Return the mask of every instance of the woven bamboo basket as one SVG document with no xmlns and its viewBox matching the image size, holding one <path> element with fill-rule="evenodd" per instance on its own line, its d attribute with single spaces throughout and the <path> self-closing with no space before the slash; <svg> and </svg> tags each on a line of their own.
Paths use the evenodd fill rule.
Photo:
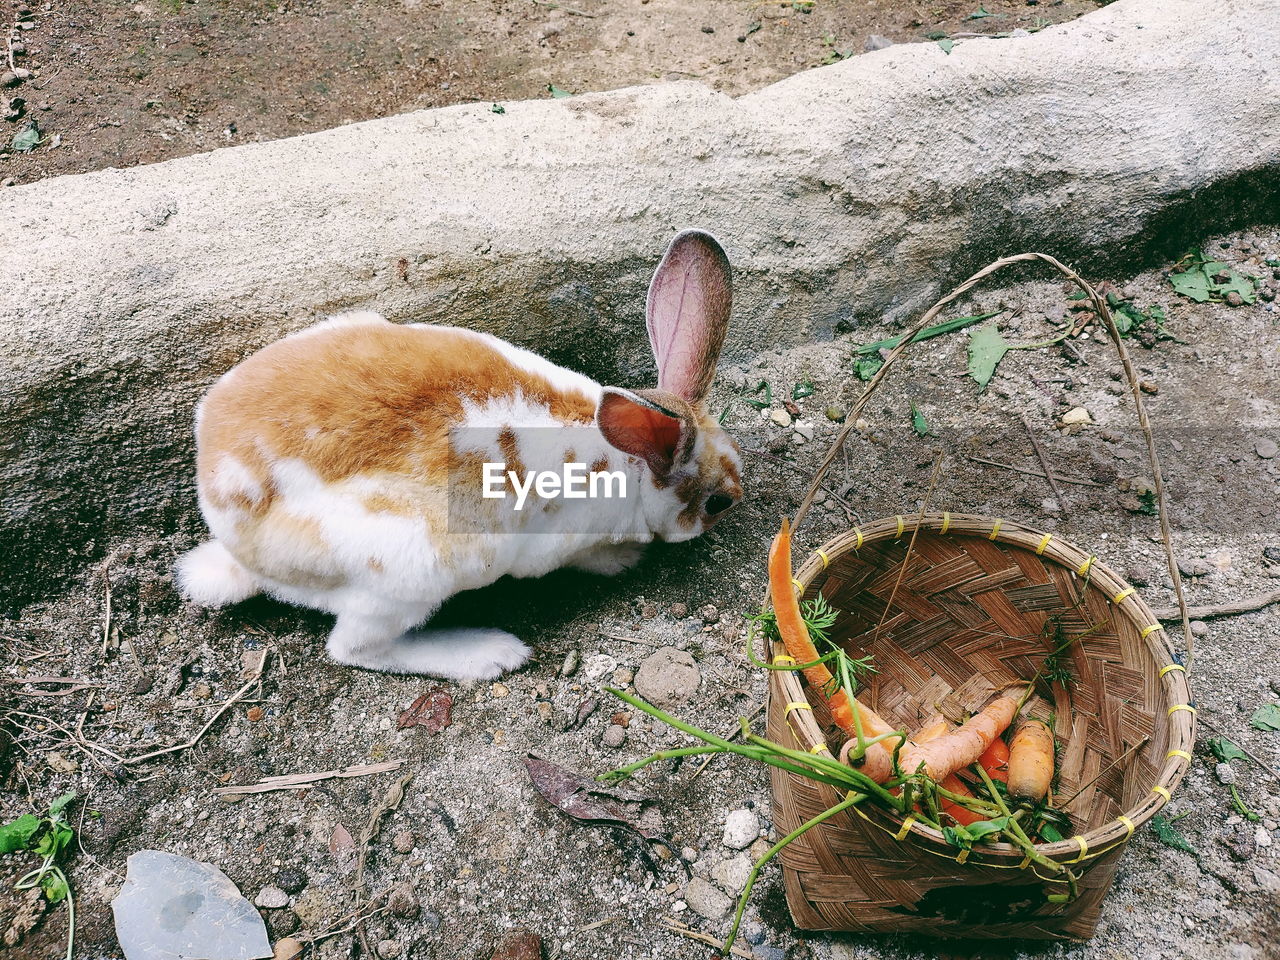
<svg viewBox="0 0 1280 960">
<path fill-rule="evenodd" d="M 1042 876 L 1012 844 L 979 844 L 967 853 L 950 844 L 938 830 L 868 802 L 836 814 L 793 840 L 780 854 L 787 900 L 797 926 L 813 930 L 910 932 L 941 937 L 1083 939 L 1093 935 L 1126 842 L 1166 804 L 1191 763 L 1196 714 L 1185 669 L 1151 610 L 1132 587 L 1090 553 L 1059 537 L 1003 519 L 937 512 L 876 521 L 843 533 L 813 552 L 795 575 L 803 600 L 823 596 L 840 615 L 828 635 L 854 657 L 873 656 L 877 672 L 866 679 L 858 695 L 893 726 L 914 730 L 940 710 L 953 718 L 981 709 L 999 687 L 1036 676 L 1063 636 L 1079 638 L 1063 652 L 1073 678 L 1064 703 L 1033 699 L 1030 713 L 1052 721 L 1061 750 L 1053 795 L 1074 827 L 1066 841 L 1037 845 L 1037 852 L 1072 868 L 1078 877 L 1078 896 L 1066 903 L 1048 900 L 1065 886 L 1059 877 Z M 1133 399 L 1147 440 L 1166 545 L 1189 650 L 1191 641 L 1178 573 L 1172 561 L 1161 474 L 1134 369 L 1104 300 L 1072 271 L 1044 254 L 1020 254 L 985 268 L 930 310 L 887 359 L 848 417 L 851 425 L 890 366 L 939 310 L 986 276 L 1014 262 L 1046 261 L 1086 291 L 1104 323 L 1133 387 Z M 768 738 L 804 751 L 837 753 L 845 736 L 833 723 L 821 695 L 810 701 L 802 674 L 783 669 L 769 671 Z M 773 815 L 780 835 L 787 835 L 843 798 L 827 785 L 776 768 L 772 770 Z M 820 468 L 794 521 L 798 525 L 849 432 L 847 425 Z"/>
<path fill-rule="evenodd" d="M 961 937 L 1087 938 L 1093 933 L 1126 841 L 1166 803 L 1189 765 L 1195 733 L 1186 675 L 1147 605 L 1121 578 L 1091 555 L 1059 538 L 1007 521 L 944 513 L 924 515 L 903 578 L 894 591 L 918 517 L 886 519 L 843 533 L 814 553 L 796 574 L 806 600 L 820 594 L 841 613 L 830 636 L 855 657 L 874 655 L 876 670 L 860 694 L 891 724 L 915 729 L 941 705 L 948 714 L 979 710 L 999 687 L 1034 676 L 1055 644 L 1044 625 L 1055 616 L 1068 637 L 1093 631 L 1066 649 L 1072 675 L 1071 708 L 1053 717 L 1062 751 L 1055 796 L 1079 795 L 1064 809 L 1074 825 L 1074 837 L 1037 848 L 1050 859 L 1072 864 L 1080 877 L 1078 898 L 1067 904 L 1050 903 L 1045 895 L 1061 892 L 1062 882 L 1043 880 L 1023 864 L 1023 853 L 1009 844 L 981 845 L 966 857 L 929 826 L 903 820 L 866 803 L 808 831 L 781 852 L 787 900 L 797 925 L 813 930 L 906 931 Z M 770 684 L 769 738 L 805 750 L 836 749 L 838 733 L 822 703 L 811 708 L 800 673 L 773 670 Z M 830 787 L 775 768 L 773 774 L 774 817 L 780 833 L 788 833 L 842 798 Z"/>
</svg>

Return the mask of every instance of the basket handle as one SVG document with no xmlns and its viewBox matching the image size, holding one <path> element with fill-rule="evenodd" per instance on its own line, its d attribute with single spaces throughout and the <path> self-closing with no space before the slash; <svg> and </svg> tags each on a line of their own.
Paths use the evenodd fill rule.
<svg viewBox="0 0 1280 960">
<path fill-rule="evenodd" d="M 846 417 L 846 421 L 816 472 L 792 521 L 793 529 L 799 526 L 807 514 L 821 484 L 843 447 L 867 403 L 893 364 L 945 307 L 963 295 L 987 277 L 1012 264 L 1029 261 L 1039 261 L 1049 264 L 1083 291 L 1102 320 L 1120 360 L 1131 390 L 1139 422 L 1146 442 L 1164 547 L 1182 621 L 1188 670 L 1194 658 L 1194 642 L 1180 574 L 1173 549 L 1163 479 L 1150 422 L 1143 403 L 1139 379 L 1105 298 L 1075 272 L 1050 255 L 1031 252 L 1002 258 L 978 271 L 931 307 L 888 355 Z"/>
</svg>

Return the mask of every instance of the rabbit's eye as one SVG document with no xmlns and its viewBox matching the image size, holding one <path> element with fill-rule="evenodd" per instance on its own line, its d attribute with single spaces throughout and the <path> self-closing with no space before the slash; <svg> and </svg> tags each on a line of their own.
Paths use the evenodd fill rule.
<svg viewBox="0 0 1280 960">
<path fill-rule="evenodd" d="M 723 494 L 712 494 L 706 502 L 705 509 L 707 514 L 713 516 L 722 512 L 733 506 L 734 502 L 732 498 Z"/>
</svg>

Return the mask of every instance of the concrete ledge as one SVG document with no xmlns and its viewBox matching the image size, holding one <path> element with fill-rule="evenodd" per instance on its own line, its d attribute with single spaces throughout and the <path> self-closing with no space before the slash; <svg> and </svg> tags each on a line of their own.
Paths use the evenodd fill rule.
<svg viewBox="0 0 1280 960">
<path fill-rule="evenodd" d="M 1096 267 L 1252 217 L 1276 218 L 1280 176 L 1280 31 L 1273 0 L 1225 0 L 1209 15 L 1197 0 L 1124 0 L 1076 22 L 1022 38 L 959 42 L 948 56 L 935 44 L 899 46 L 805 73 L 734 101 L 689 82 L 562 99 L 510 104 L 500 116 L 485 104 L 422 112 L 142 167 L 56 179 L 0 192 L 0 473 L 0 546 L 11 574 L 0 588 L 0 607 L 29 597 L 116 537 L 193 521 L 189 413 L 201 389 L 242 355 L 328 311 L 361 303 L 400 319 L 443 321 L 487 329 L 598 375 L 638 384 L 649 376 L 641 322 L 644 283 L 667 239 L 683 225 L 716 231 L 736 264 L 739 292 L 730 355 L 826 335 L 864 314 L 913 311 L 957 275 L 1000 254 L 1036 248 Z"/>
</svg>

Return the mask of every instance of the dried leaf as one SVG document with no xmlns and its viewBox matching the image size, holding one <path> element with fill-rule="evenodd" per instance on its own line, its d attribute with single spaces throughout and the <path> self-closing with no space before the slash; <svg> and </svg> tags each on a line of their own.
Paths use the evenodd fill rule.
<svg viewBox="0 0 1280 960">
<path fill-rule="evenodd" d="M 547 800 L 573 819 L 585 822 L 630 828 L 649 840 L 664 840 L 661 819 L 650 798 L 637 792 L 603 785 L 560 766 L 530 754 L 524 762 L 532 783 Z"/>
<path fill-rule="evenodd" d="M 343 825 L 339 824 L 334 827 L 331 835 L 329 845 L 330 852 L 336 854 L 346 850 L 355 850 L 355 842 L 349 831 Z"/>
<path fill-rule="evenodd" d="M 452 697 L 443 687 L 436 687 L 416 699 L 398 718 L 397 729 L 401 730 L 416 726 L 425 726 L 429 734 L 437 734 L 451 725 Z"/>
<path fill-rule="evenodd" d="M 518 930 L 507 934 L 493 956 L 491 960 L 542 960 L 542 942 L 536 934 L 526 930 Z"/>
</svg>

